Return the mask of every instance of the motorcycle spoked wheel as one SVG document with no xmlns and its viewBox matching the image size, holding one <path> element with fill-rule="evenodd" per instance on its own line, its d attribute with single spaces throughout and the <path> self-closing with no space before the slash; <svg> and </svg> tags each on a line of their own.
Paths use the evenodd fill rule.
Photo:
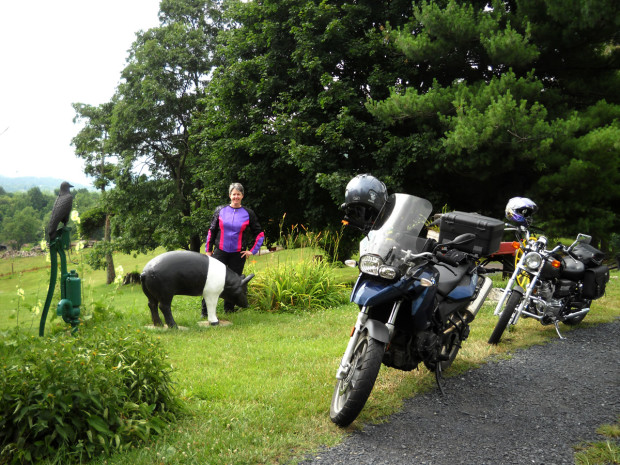
<svg viewBox="0 0 620 465">
<path fill-rule="evenodd" d="M 439 362 L 441 366 L 441 371 L 444 371 L 449 368 L 455 359 L 461 347 L 461 341 L 459 333 L 455 329 L 449 336 L 445 337 L 444 342 L 439 349 L 436 360 L 430 361 L 426 360 L 423 362 L 427 369 L 435 372 L 438 360 L 443 360 Z"/>
<path fill-rule="evenodd" d="M 382 361 L 385 349 L 385 344 L 378 341 L 370 336 L 366 330 L 360 336 L 350 362 L 351 367 L 346 377 L 337 381 L 332 398 L 330 409 L 330 418 L 336 424 L 342 427 L 347 426 L 355 420 L 363 408 L 374 386 Z"/>
<path fill-rule="evenodd" d="M 496 325 L 488 341 L 489 344 L 498 344 L 513 314 L 517 308 L 521 300 L 522 296 L 519 292 L 512 292 L 507 301 Z"/>
</svg>

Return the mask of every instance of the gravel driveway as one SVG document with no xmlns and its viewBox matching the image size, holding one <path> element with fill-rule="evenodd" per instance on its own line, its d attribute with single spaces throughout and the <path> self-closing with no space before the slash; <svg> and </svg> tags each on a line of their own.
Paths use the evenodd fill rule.
<svg viewBox="0 0 620 465">
<path fill-rule="evenodd" d="M 620 318 L 614 322 L 565 333 L 566 341 L 557 339 L 543 346 L 537 346 L 514 352 L 511 359 L 492 361 L 477 369 L 445 381 L 446 397 L 441 397 L 437 390 L 406 401 L 401 412 L 391 416 L 386 424 L 364 426 L 363 430 L 354 433 L 337 446 L 320 451 L 315 457 L 301 463 L 307 465 L 353 464 L 357 465 L 406 464 L 448 465 L 463 464 L 574 464 L 574 445 L 582 441 L 601 440 L 595 431 L 601 424 L 615 422 L 620 412 Z"/>
</svg>

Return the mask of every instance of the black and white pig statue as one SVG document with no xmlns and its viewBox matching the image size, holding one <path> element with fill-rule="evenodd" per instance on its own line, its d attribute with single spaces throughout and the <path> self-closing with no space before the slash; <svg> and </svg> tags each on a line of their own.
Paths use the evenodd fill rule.
<svg viewBox="0 0 620 465">
<path fill-rule="evenodd" d="M 222 298 L 244 308 L 248 306 L 247 292 L 247 283 L 255 276 L 252 274 L 246 277 L 231 270 L 221 262 L 214 258 L 196 252 L 186 251 L 172 251 L 161 254 L 149 261 L 145 266 L 141 274 L 141 283 L 144 294 L 147 296 L 153 324 L 157 326 L 163 326 L 158 311 L 158 306 L 164 316 L 165 321 L 169 328 L 177 327 L 171 311 L 171 303 L 174 295 L 203 296 L 207 305 L 208 313 L 208 320 L 211 325 L 217 325 L 219 321 L 216 315 L 216 308 L 218 297 Z"/>
</svg>

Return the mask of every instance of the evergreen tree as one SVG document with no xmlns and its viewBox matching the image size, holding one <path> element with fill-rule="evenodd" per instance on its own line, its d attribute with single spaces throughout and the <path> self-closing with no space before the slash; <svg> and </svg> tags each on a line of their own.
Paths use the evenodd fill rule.
<svg viewBox="0 0 620 465">
<path fill-rule="evenodd" d="M 618 172 L 617 117 L 620 94 L 618 31 L 620 20 L 615 3 L 610 0 L 579 2 L 525 0 L 501 2 L 450 1 L 420 2 L 415 8 L 412 20 L 403 28 L 389 28 L 386 36 L 426 79 L 400 83 L 392 88 L 389 99 L 370 101 L 369 110 L 390 126 L 395 146 L 406 140 L 426 138 L 435 142 L 432 149 L 409 166 L 413 170 L 420 169 L 435 180 L 433 187 L 451 207 L 499 215 L 509 197 L 530 194 L 541 207 L 539 215 L 552 232 L 559 234 L 590 231 L 601 237 L 607 237 L 618 225 L 613 207 L 618 204 Z M 602 187 L 590 189 L 595 174 Z"/>
</svg>

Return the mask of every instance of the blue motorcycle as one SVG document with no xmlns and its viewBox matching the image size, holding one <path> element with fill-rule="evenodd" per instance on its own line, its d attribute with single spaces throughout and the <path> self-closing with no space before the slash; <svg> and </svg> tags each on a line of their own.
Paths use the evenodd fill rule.
<svg viewBox="0 0 620 465">
<path fill-rule="evenodd" d="M 470 326 L 492 287 L 491 279 L 482 275 L 485 270 L 479 267 L 480 258 L 498 250 L 504 223 L 480 215 L 456 212 L 441 216 L 438 240 L 421 237 L 421 232 L 426 232 L 427 220 L 432 210 L 431 203 L 425 199 L 405 194 L 379 195 L 376 189 L 360 194 L 352 189 L 346 192 L 352 200 L 343 206 L 348 216 L 362 216 L 356 224 L 368 234 L 360 244 L 360 257 L 358 265 L 360 273 L 351 293 L 351 301 L 358 305 L 360 310 L 348 344 L 336 374 L 337 381 L 331 402 L 330 419 L 342 428 L 355 420 L 367 402 L 382 364 L 404 371 L 416 369 L 420 363 L 433 372 L 442 393 L 442 372 L 450 366 L 470 331 Z M 371 200 L 379 213 L 374 216 L 367 213 L 372 210 L 359 205 L 361 200 Z"/>
</svg>

